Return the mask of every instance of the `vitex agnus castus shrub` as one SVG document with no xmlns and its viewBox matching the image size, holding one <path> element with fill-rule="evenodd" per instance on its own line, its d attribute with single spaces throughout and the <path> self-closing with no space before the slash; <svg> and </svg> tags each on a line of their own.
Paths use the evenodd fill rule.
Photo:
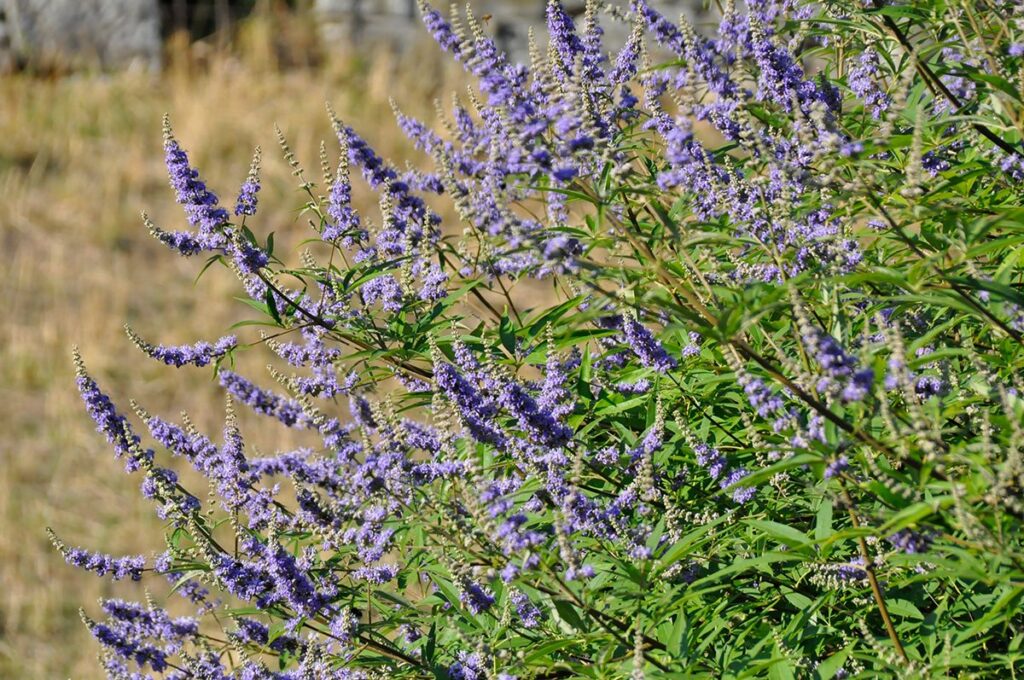
<svg viewBox="0 0 1024 680">
<path fill-rule="evenodd" d="M 547 7 L 547 40 L 533 43 L 529 66 L 511 62 L 471 14 L 421 7 L 425 27 L 476 84 L 428 125 L 396 111 L 397 125 L 422 153 L 417 171 L 378 156 L 369 138 L 333 116 L 338 148 L 315 183 L 280 140 L 304 192 L 313 242 L 288 262 L 258 220 L 259 154 L 233 205 L 214 194 L 165 124 L 166 164 L 188 227 L 148 229 L 176 254 L 230 266 L 267 328 L 261 336 L 167 347 L 128 330 L 140 350 L 169 366 L 211 366 L 228 399 L 222 434 L 113 404 L 76 352 L 79 388 L 88 411 L 167 526 L 166 553 L 110 557 L 52 536 L 67 562 L 105 576 L 146 581 L 191 602 L 193 617 L 175 619 L 157 603 L 111 600 L 82 613 L 112 678 L 684 678 L 1014 677 L 1024 666 L 1023 426 L 1024 5 L 990 1 L 714 3 L 717 26 L 694 28 L 638 0 L 606 9 L 592 1 L 577 22 L 556 2 Z M 316 447 L 255 456 L 236 423 L 243 408 L 316 436 Z M 230 360 L 239 352 L 267 351 L 275 363 L 265 375 L 239 375 Z M 173 469 L 190 465 L 209 480 L 209 488 L 185 489 Z M 624 23 L 625 44 L 605 44 L 600 22 Z M 352 197 L 373 193 L 380 210 L 356 210 Z"/>
</svg>

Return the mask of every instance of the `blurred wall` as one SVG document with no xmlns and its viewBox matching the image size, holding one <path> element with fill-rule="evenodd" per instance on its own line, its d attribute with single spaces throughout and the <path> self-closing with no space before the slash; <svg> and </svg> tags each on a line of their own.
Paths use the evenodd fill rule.
<svg viewBox="0 0 1024 680">
<path fill-rule="evenodd" d="M 419 21 L 418 0 L 315 0 L 314 7 L 326 47 L 387 42 L 396 50 L 402 50 L 422 35 L 422 26 Z M 536 30 L 544 25 L 545 11 L 547 0 L 469 0 L 477 18 L 486 17 L 488 26 L 502 49 L 521 61 L 527 61 L 528 27 L 534 26 L 540 40 L 544 30 Z M 702 0 L 651 0 L 651 5 L 673 20 L 683 13 L 693 20 L 698 20 L 703 6 Z M 609 46 L 619 45 L 625 40 L 630 29 L 623 23 L 602 20 Z M 561 0 L 570 13 L 576 16 L 583 15 L 585 0 Z M 431 0 L 431 4 L 443 12 L 448 10 L 449 0 Z M 611 4 L 624 8 L 628 6 L 627 0 L 612 0 Z M 467 3 L 456 2 L 460 9 Z"/>
<path fill-rule="evenodd" d="M 0 65 L 9 68 L 19 65 L 39 68 L 100 66 L 105 68 L 130 66 L 154 69 L 159 68 L 161 51 L 160 14 L 157 0 L 0 0 L 2 23 L 0 30 Z"/>
<path fill-rule="evenodd" d="M 233 22 L 262 6 L 266 11 L 273 5 L 285 11 L 311 10 L 325 52 L 383 45 L 399 53 L 423 37 L 417 0 L 0 0 L 0 72 L 18 66 L 36 69 L 98 67 L 106 69 L 129 67 L 156 69 L 161 65 L 162 37 L 181 29 L 195 39 L 215 33 L 225 39 Z M 485 20 L 501 48 L 525 62 L 528 26 L 543 26 L 546 0 L 470 0 L 474 13 Z M 652 0 L 652 4 L 672 19 L 682 13 L 699 22 L 702 0 Z M 603 21 L 610 47 L 622 43 L 630 28 L 621 22 Z M 570 12 L 579 16 L 583 11 L 584 0 L 562 0 Z M 446 0 L 434 0 L 434 5 L 446 10 Z M 626 0 L 611 3 L 625 7 Z"/>
</svg>

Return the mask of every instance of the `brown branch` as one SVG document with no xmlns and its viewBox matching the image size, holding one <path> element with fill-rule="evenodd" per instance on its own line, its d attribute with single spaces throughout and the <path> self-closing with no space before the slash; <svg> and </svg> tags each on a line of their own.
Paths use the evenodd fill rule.
<svg viewBox="0 0 1024 680">
<path fill-rule="evenodd" d="M 891 17 L 883 14 L 882 21 L 913 60 L 915 68 L 925 81 L 926 84 L 935 96 L 943 96 L 957 109 L 961 109 L 964 105 L 946 86 L 936 74 L 923 62 L 919 58 L 910 40 Z M 1005 141 L 986 126 L 976 121 L 970 124 L 975 130 L 1004 151 L 1012 155 L 1024 156 L 1024 152 Z M 882 7 L 882 0 L 875 0 L 874 6 L 877 10 Z"/>
<path fill-rule="evenodd" d="M 905 662 L 909 660 L 892 621 L 887 607 L 882 589 L 878 581 L 866 541 L 863 536 L 858 536 L 859 550 L 864 563 L 864 570 L 867 575 L 875 601 L 887 631 L 888 635 L 901 659 Z M 857 530 L 861 526 L 855 510 L 853 501 L 848 492 L 845 481 L 841 480 L 842 488 L 842 498 L 850 517 L 853 528 Z"/>
</svg>

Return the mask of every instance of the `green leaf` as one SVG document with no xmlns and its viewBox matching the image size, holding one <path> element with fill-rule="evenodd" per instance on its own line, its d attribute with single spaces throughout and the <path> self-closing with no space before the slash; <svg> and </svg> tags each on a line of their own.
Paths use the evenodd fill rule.
<svg viewBox="0 0 1024 680">
<path fill-rule="evenodd" d="M 770 479 L 780 472 L 822 461 L 822 456 L 811 453 L 801 453 L 790 456 L 767 467 L 759 470 L 743 478 L 737 485 L 748 486 L 758 486 Z"/>
<path fill-rule="evenodd" d="M 772 680 L 794 680 L 795 676 L 795 670 L 790 660 L 782 654 L 781 650 L 776 647 L 776 653 L 780 656 L 773 660 L 769 668 L 768 677 Z"/>
<path fill-rule="evenodd" d="M 552 652 L 579 644 L 580 640 L 573 638 L 562 638 L 544 642 L 532 648 L 532 650 L 523 660 L 523 664 L 530 664 L 546 658 L 550 656 Z"/>
<path fill-rule="evenodd" d="M 499 336 L 502 344 L 511 357 L 516 355 L 516 341 L 515 332 L 513 328 L 512 323 L 507 311 L 501 317 L 499 328 Z"/>
<path fill-rule="evenodd" d="M 758 529 L 772 538 L 788 546 L 795 548 L 800 548 L 810 543 L 810 539 L 802 532 L 792 527 L 776 522 L 768 520 L 744 520 L 744 523 Z"/>
<path fill-rule="evenodd" d="M 885 602 L 890 613 L 898 617 L 911 618 L 919 620 L 923 620 L 924 616 L 920 610 L 912 603 L 909 600 L 896 598 L 886 598 Z"/>
<path fill-rule="evenodd" d="M 437 638 L 436 621 L 433 621 L 430 628 L 424 648 L 424 660 L 428 663 L 433 663 L 435 654 Z"/>
<path fill-rule="evenodd" d="M 276 305 L 275 293 L 268 287 L 266 291 L 265 299 L 266 301 L 266 311 L 274 320 L 279 326 L 283 326 L 283 323 Z"/>
<path fill-rule="evenodd" d="M 573 629 L 586 633 L 587 627 L 571 602 L 563 599 L 552 599 L 553 603 L 557 612 L 559 618 Z"/>
<path fill-rule="evenodd" d="M 174 582 L 170 591 L 171 595 L 175 593 L 182 587 L 194 579 L 203 578 L 209 573 L 209 568 L 205 569 L 191 569 L 182 573 Z"/>
<path fill-rule="evenodd" d="M 832 533 L 833 507 L 832 501 L 827 499 L 823 499 L 816 514 L 815 533 L 815 539 L 820 541 L 829 537 Z"/>
<path fill-rule="evenodd" d="M 814 602 L 808 597 L 795 591 L 787 590 L 784 594 L 785 599 L 799 611 L 807 611 L 813 606 Z"/>
<path fill-rule="evenodd" d="M 823 660 L 815 667 L 813 676 L 815 680 L 831 680 L 844 665 L 850 654 L 853 645 L 848 646 Z"/>
<path fill-rule="evenodd" d="M 903 509 L 888 519 L 879 529 L 879 535 L 890 535 L 900 530 L 914 525 L 941 510 L 954 505 L 955 499 L 951 496 L 933 498 L 929 501 L 919 502 Z"/>
<path fill-rule="evenodd" d="M 981 81 L 990 84 L 1003 93 L 1007 95 L 1017 103 L 1021 103 L 1021 96 L 1018 90 L 1009 82 L 998 75 L 986 73 L 982 71 L 972 71 L 970 75 L 973 80 Z"/>
<path fill-rule="evenodd" d="M 193 286 L 197 285 L 201 278 L 212 265 L 217 262 L 223 262 L 223 256 L 219 255 L 214 255 L 207 259 L 207 260 L 196 276 L 193 282 Z"/>
<path fill-rule="evenodd" d="M 689 622 L 685 612 L 679 612 L 676 617 L 668 639 L 666 645 L 670 653 L 676 656 L 684 656 L 686 641 L 686 635 L 689 628 Z"/>
</svg>

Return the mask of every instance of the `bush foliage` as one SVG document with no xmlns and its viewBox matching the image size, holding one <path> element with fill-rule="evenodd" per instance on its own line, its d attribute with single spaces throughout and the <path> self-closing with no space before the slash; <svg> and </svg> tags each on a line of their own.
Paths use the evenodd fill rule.
<svg viewBox="0 0 1024 680">
<path fill-rule="evenodd" d="M 132 406 L 148 437 L 101 390 L 78 356 L 79 387 L 88 410 L 167 524 L 165 554 L 113 557 L 53 540 L 68 562 L 116 578 L 167 580 L 194 608 L 192 617 L 174 618 L 158 604 L 109 600 L 84 616 L 111 677 L 223 678 L 1012 677 L 1023 665 L 1020 600 L 1024 587 L 1021 345 L 1024 321 L 1021 281 L 1024 49 L 1018 5 L 986 2 L 854 3 L 755 2 L 721 7 L 719 25 L 705 34 L 636 0 L 601 17 L 630 27 L 625 45 L 604 46 L 596 2 L 577 23 L 554 1 L 547 9 L 548 45 L 523 66 L 507 60 L 474 17 L 422 7 L 425 26 L 477 84 L 438 112 L 437 130 L 396 110 L 397 125 L 423 152 L 427 169 L 402 168 L 376 155 L 369 140 L 335 118 L 340 160 L 322 154 L 322 179 L 313 180 L 277 135 L 304 193 L 311 238 L 290 264 L 258 222 L 259 152 L 232 208 L 221 206 L 165 123 L 166 166 L 190 230 L 148 229 L 173 251 L 232 268 L 259 320 L 240 323 L 236 336 L 179 347 L 154 345 L 128 329 L 136 346 L 168 366 L 212 366 L 228 398 L 226 429 L 216 438 Z M 265 455 L 244 443 L 234 410 L 249 409 L 309 435 L 315 446 Z M 263 379 L 234 372 L 234 356 L 265 345 L 275 362 Z M 184 488 L 173 468 L 190 465 L 209 480 L 209 491 Z M 353 193 L 375 193 L 380 211 L 356 211 Z"/>
</svg>

